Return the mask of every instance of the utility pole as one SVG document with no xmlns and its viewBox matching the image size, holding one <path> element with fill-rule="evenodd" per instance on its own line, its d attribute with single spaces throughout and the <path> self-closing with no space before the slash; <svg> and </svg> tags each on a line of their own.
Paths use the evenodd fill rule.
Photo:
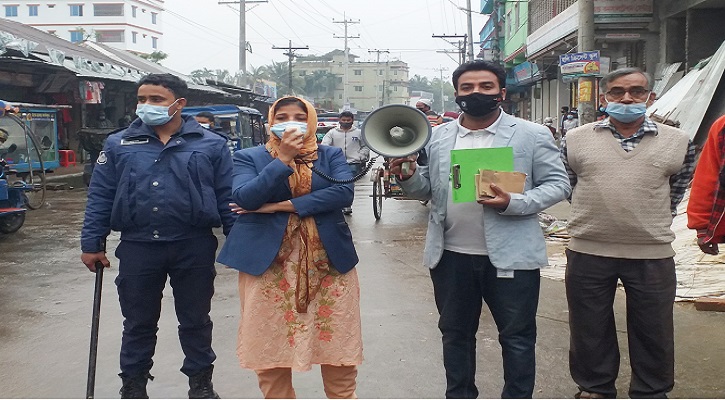
<svg viewBox="0 0 725 400">
<path fill-rule="evenodd" d="M 239 70 L 243 75 L 246 75 L 246 53 L 247 49 L 246 34 L 246 4 L 259 3 L 266 3 L 268 0 L 241 0 L 237 1 L 221 1 L 217 3 L 221 5 L 226 4 L 239 4 L 240 7 L 239 12 Z"/>
<path fill-rule="evenodd" d="M 440 94 L 441 108 L 440 108 L 442 112 L 445 111 L 444 89 L 443 74 L 444 71 L 448 71 L 448 68 L 444 67 L 442 65 L 438 68 L 434 68 L 435 71 L 439 71 L 440 73 Z"/>
<path fill-rule="evenodd" d="M 466 43 L 467 35 L 432 35 L 433 38 L 439 38 L 443 39 L 447 42 L 452 45 L 457 46 L 458 50 L 457 52 L 459 55 L 459 64 L 465 63 L 466 56 L 465 58 L 466 50 Z M 457 44 L 449 41 L 446 39 L 465 39 L 462 41 L 459 40 Z"/>
<path fill-rule="evenodd" d="M 594 1 L 595 0 L 578 0 L 579 10 L 578 45 L 578 52 L 595 51 Z M 579 120 L 581 125 L 593 122 L 597 119 L 595 112 L 597 99 L 595 95 L 596 77 L 587 76 L 578 78 L 579 99 L 578 104 Z"/>
<path fill-rule="evenodd" d="M 378 106 L 382 106 L 382 101 L 378 99 L 379 85 L 379 75 L 380 77 L 379 71 L 376 71 L 375 76 L 376 74 L 375 96 L 375 104 Z M 378 67 L 379 69 L 380 63 L 380 54 L 383 53 L 391 53 L 387 50 L 382 50 L 377 49 L 373 50 L 370 50 L 367 52 L 372 53 L 377 53 L 376 67 Z"/>
<path fill-rule="evenodd" d="M 349 56 L 348 39 L 352 39 L 359 38 L 359 35 L 355 36 L 348 36 L 348 25 L 353 24 L 359 24 L 360 20 L 356 21 L 346 19 L 345 13 L 344 15 L 343 21 L 337 21 L 333 20 L 333 23 L 339 23 L 344 24 L 344 37 L 333 35 L 334 38 L 344 38 L 344 64 L 343 95 L 344 103 L 343 108 L 349 104 L 348 91 L 348 86 L 349 80 L 348 76 Z"/>
<path fill-rule="evenodd" d="M 500 63 L 501 59 L 500 38 L 500 27 L 499 25 L 501 12 L 500 7 L 502 7 L 500 0 L 494 0 L 493 11 L 489 18 L 494 18 L 493 31 L 493 40 L 492 44 L 493 58 L 494 63 Z"/>
<path fill-rule="evenodd" d="M 467 15 L 467 28 L 468 30 L 467 35 L 469 39 L 468 48 L 468 60 L 469 62 L 474 60 L 474 54 L 473 43 L 474 45 L 472 26 L 472 19 L 471 0 L 467 0 L 467 7 L 466 11 Z"/>
<path fill-rule="evenodd" d="M 289 78 L 288 93 L 286 94 L 292 95 L 292 77 L 293 79 L 292 70 L 292 64 L 293 60 L 297 55 L 293 52 L 296 50 L 310 49 L 308 46 L 300 47 L 292 47 L 292 42 L 290 39 L 289 42 L 288 47 L 281 47 L 273 46 L 272 49 L 276 49 L 289 50 L 283 54 L 287 56 L 289 61 L 288 68 L 288 80 Z"/>
</svg>

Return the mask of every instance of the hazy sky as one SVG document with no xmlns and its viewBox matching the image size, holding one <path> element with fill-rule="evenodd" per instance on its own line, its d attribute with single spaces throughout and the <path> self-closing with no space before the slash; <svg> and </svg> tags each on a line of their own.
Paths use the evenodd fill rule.
<svg viewBox="0 0 725 400">
<path fill-rule="evenodd" d="M 290 39 L 295 47 L 309 46 L 309 50 L 298 50 L 298 55 L 323 54 L 336 49 L 343 49 L 344 40 L 333 36 L 344 36 L 344 25 L 332 22 L 350 19 L 361 23 L 348 25 L 348 35 L 361 37 L 349 41 L 350 52 L 360 57 L 357 61 L 375 61 L 378 55 L 368 50 L 389 50 L 390 54 L 380 54 L 380 61 L 399 59 L 409 64 L 411 77 L 415 74 L 431 77 L 439 77 L 441 73 L 434 70 L 442 66 L 449 69 L 443 73 L 447 80 L 457 65 L 458 55 L 438 53 L 439 50 L 455 50 L 454 46 L 439 38 L 432 38 L 432 34 L 441 35 L 466 34 L 467 26 L 465 9 L 467 0 L 270 0 L 266 3 L 247 5 L 246 40 L 252 45 L 253 54 L 247 53 L 247 67 L 288 61 L 283 50 L 272 50 L 273 46 L 287 46 Z M 238 5 L 219 5 L 216 0 L 172 0 L 165 2 L 163 49 L 170 56 L 163 64 L 184 74 L 201 68 L 238 70 L 238 30 L 239 22 Z M 487 17 L 473 12 L 473 35 L 476 41 Z M 472 0 L 472 10 L 480 10 L 480 0 Z"/>
</svg>

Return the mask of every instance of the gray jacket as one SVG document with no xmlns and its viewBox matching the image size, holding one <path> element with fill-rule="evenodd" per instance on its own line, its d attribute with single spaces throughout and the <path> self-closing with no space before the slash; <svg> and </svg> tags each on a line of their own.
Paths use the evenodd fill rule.
<svg viewBox="0 0 725 400">
<path fill-rule="evenodd" d="M 533 270 L 548 264 L 545 241 L 538 220 L 538 213 L 568 197 L 571 191 L 569 179 L 551 134 L 546 127 L 504 114 L 495 135 L 493 147 L 514 147 L 514 170 L 527 174 L 524 194 L 512 194 L 507 210 L 484 212 L 484 232 L 490 259 L 495 268 L 511 270 Z M 426 147 L 429 158 L 428 166 L 418 166 L 414 175 L 400 184 L 406 195 L 419 200 L 431 200 L 431 206 L 424 255 L 424 265 L 431 269 L 436 267 L 443 254 L 445 221 L 447 210 L 448 192 L 450 188 L 450 151 L 454 148 L 459 124 L 452 122 L 434 128 L 432 137 Z"/>
<path fill-rule="evenodd" d="M 342 149 L 348 164 L 363 163 L 368 162 L 370 150 L 364 145 L 361 139 L 361 130 L 357 128 L 353 128 L 346 132 L 337 127 L 328 131 L 322 140 L 321 144 L 331 146 L 338 147 Z"/>
</svg>

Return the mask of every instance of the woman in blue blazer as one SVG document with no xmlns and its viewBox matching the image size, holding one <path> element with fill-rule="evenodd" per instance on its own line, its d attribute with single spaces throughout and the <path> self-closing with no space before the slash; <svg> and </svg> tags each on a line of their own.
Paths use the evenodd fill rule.
<svg viewBox="0 0 725 400">
<path fill-rule="evenodd" d="M 326 395 L 331 398 L 355 398 L 357 366 L 363 361 L 359 301 L 359 284 L 355 266 L 358 261 L 351 234 L 341 210 L 353 202 L 354 185 L 334 183 L 312 172 L 312 167 L 335 180 L 351 180 L 352 174 L 341 149 L 316 144 L 317 115 L 313 106 L 301 98 L 285 97 L 275 103 L 269 112 L 270 139 L 266 145 L 237 151 L 234 156 L 233 209 L 239 216 L 218 257 L 219 262 L 238 270 L 241 307 L 237 353 L 242 367 L 255 370 L 264 398 L 295 398 L 291 371 L 308 371 L 313 364 L 320 364 Z"/>
</svg>

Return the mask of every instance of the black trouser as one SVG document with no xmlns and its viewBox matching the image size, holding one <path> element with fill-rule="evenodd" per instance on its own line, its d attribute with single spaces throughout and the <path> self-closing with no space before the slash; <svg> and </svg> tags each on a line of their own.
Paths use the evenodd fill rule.
<svg viewBox="0 0 725 400">
<path fill-rule="evenodd" d="M 115 252 L 120 261 L 119 274 L 116 281 L 122 313 L 124 317 L 120 361 L 121 372 L 131 376 L 147 372 L 151 369 L 157 340 L 158 322 L 160 317 L 162 293 L 168 274 L 173 293 L 176 314 L 179 323 L 178 335 L 185 357 L 181 371 L 189 377 L 211 366 L 216 357 L 211 346 L 213 325 L 209 316 L 214 288 L 215 269 L 214 263 L 217 240 L 214 235 L 170 242 L 135 242 L 122 240 Z"/>
<path fill-rule="evenodd" d="M 664 398 L 674 385 L 674 354 L 673 305 L 676 288 L 675 264 L 673 258 L 637 260 L 602 257 L 567 250 L 566 287 L 571 337 L 570 344 L 570 371 L 573 379 L 581 390 L 613 397 L 617 394 L 615 384 L 620 364 L 620 357 L 614 316 L 613 305 L 618 280 L 622 281 L 626 294 L 627 329 L 630 361 L 632 371 L 629 396 L 633 398 Z"/>
<path fill-rule="evenodd" d="M 488 257 L 444 251 L 441 261 L 431 272 L 436 304 L 440 315 L 439 328 L 442 333 L 444 365 L 447 379 L 446 398 L 476 398 L 479 393 L 475 383 L 476 361 L 476 339 L 482 307 L 482 299 L 486 302 L 497 326 L 502 352 L 504 376 L 504 385 L 501 398 L 532 398 L 535 380 L 536 313 L 538 305 L 540 278 L 539 270 L 516 270 L 513 278 L 498 278 L 496 269 L 491 263 Z"/>
</svg>

